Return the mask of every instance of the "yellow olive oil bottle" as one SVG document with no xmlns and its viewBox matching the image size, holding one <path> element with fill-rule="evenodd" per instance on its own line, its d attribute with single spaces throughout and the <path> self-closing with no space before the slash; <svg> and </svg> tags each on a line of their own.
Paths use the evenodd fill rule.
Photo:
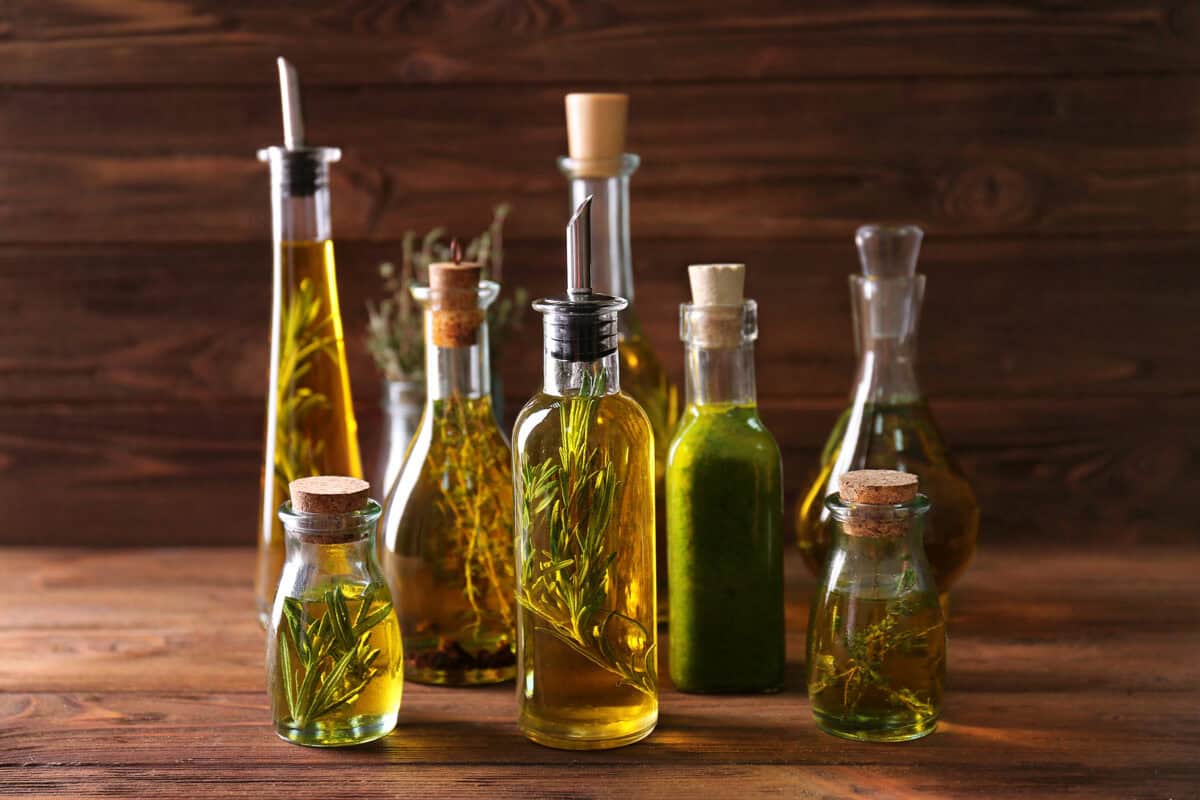
<svg viewBox="0 0 1200 800">
<path fill-rule="evenodd" d="M 623 299 L 593 292 L 589 283 L 589 197 L 576 212 L 568 227 L 568 290 L 564 297 L 536 301 L 534 308 L 544 314 L 544 384 L 519 414 L 513 434 L 516 519 L 519 730 L 534 742 L 564 749 L 602 749 L 633 743 L 652 733 L 658 714 L 654 511 L 654 436 L 646 415 L 637 402 L 620 390 L 617 315 L 626 306 Z"/>
</svg>

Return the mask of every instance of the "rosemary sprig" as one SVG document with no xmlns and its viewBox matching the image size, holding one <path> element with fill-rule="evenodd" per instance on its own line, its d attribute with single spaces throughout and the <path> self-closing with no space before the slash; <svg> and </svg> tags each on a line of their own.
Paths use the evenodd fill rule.
<svg viewBox="0 0 1200 800">
<path fill-rule="evenodd" d="M 608 606 L 609 571 L 616 561 L 617 552 L 608 552 L 606 535 L 613 515 L 617 485 L 616 472 L 610 457 L 597 447 L 588 447 L 588 437 L 599 399 L 604 393 L 607 377 L 605 373 L 585 378 L 577 395 L 563 400 L 560 416 L 560 445 L 557 459 L 522 466 L 522 527 L 526 534 L 522 562 L 523 580 L 518 583 L 518 602 L 542 622 L 537 629 L 548 633 L 597 666 L 617 675 L 620 683 L 654 696 L 657 682 L 653 643 L 640 652 L 619 653 L 612 641 L 651 641 L 652 635 L 639 621 Z M 547 548 L 538 550 L 529 546 L 529 533 L 539 522 L 547 528 Z"/>
<path fill-rule="evenodd" d="M 313 414 L 327 410 L 331 405 L 324 395 L 300 384 L 302 380 L 311 370 L 317 355 L 335 356 L 336 336 L 324 334 L 331 317 L 321 317 L 322 300 L 317 294 L 311 280 L 306 278 L 301 281 L 282 311 L 281 349 L 277 389 L 275 471 L 276 489 L 286 496 L 288 483 L 297 478 L 319 474 L 325 442 L 309 436 L 305 429 L 305 423 Z"/>
<path fill-rule="evenodd" d="M 370 608 L 378 591 L 378 585 L 371 585 L 362 593 L 360 606 L 352 621 L 343 590 L 335 588 L 324 591 L 325 614 L 310 621 L 301 600 L 285 597 L 282 622 L 277 640 L 279 667 L 290 718 L 295 725 L 303 727 L 355 701 L 380 670 L 374 665 L 381 651 L 368 645 L 374 628 L 386 619 L 393 609 L 390 601 L 380 604 L 373 612 Z"/>
</svg>

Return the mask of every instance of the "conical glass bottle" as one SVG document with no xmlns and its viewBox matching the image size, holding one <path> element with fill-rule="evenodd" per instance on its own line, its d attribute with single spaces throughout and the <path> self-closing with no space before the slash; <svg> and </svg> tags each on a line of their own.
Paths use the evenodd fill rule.
<svg viewBox="0 0 1200 800">
<path fill-rule="evenodd" d="M 823 450 L 818 473 L 796 508 L 798 542 L 805 562 L 816 575 L 823 569 L 831 544 L 830 513 L 824 498 L 836 492 L 840 475 L 858 469 L 889 469 L 915 473 L 934 508 L 925 529 L 924 546 L 940 591 L 945 594 L 974 554 L 980 511 L 971 486 L 943 440 L 918 385 L 915 370 L 918 320 L 926 277 L 915 272 L 923 232 L 918 227 L 873 225 L 859 228 L 856 238 L 863 275 L 849 277 L 859 362 L 850 404 L 841 414 Z"/>
<path fill-rule="evenodd" d="M 286 146 L 260 150 L 258 158 L 270 164 L 274 252 L 272 326 L 256 578 L 256 604 L 261 623 L 267 625 L 284 561 L 284 531 L 276 512 L 288 496 L 288 484 L 297 478 L 325 474 L 361 477 L 362 471 L 340 314 L 330 219 L 329 164 L 341 158 L 337 148 L 305 147 L 300 134 L 298 92 L 293 81 L 284 85 Z M 291 69 L 284 61 L 280 74 Z"/>
<path fill-rule="evenodd" d="M 598 293 L 625 299 L 627 305 L 618 317 L 618 350 L 623 390 L 640 404 L 650 420 L 655 442 L 655 472 L 659 512 L 659 580 L 666 581 L 665 508 L 663 485 L 668 447 L 678 421 L 678 394 L 642 329 L 636 304 L 631 253 L 629 182 L 641 161 L 637 155 L 624 152 L 628 102 L 627 94 L 578 93 L 566 95 L 566 108 L 570 157 L 560 157 L 558 167 L 569 183 L 570 210 L 578 208 L 585 198 L 592 197 L 592 288 Z"/>
<path fill-rule="evenodd" d="M 781 460 L 778 445 L 757 414 L 753 343 L 758 336 L 756 302 L 743 299 L 744 265 L 736 264 L 690 266 L 693 303 L 681 306 L 681 334 L 686 346 L 686 409 L 671 444 L 666 479 L 669 557 L 670 675 L 677 690 L 700 692 L 768 692 L 783 689 L 785 666 Z"/>
<path fill-rule="evenodd" d="M 525 736 L 544 745 L 568 749 L 602 749 L 633 743 L 650 734 L 657 721 L 657 662 L 654 513 L 654 441 L 649 421 L 639 404 L 620 390 L 620 364 L 617 352 L 617 317 L 624 300 L 591 292 L 588 268 L 586 218 L 589 204 L 586 200 L 568 227 L 568 292 L 564 297 L 539 300 L 533 306 L 545 315 L 544 385 L 520 412 L 514 431 L 514 473 L 516 477 L 519 727 Z"/>
<path fill-rule="evenodd" d="M 491 402 L 486 310 L 499 293 L 498 283 L 480 280 L 480 264 L 433 263 L 429 268 L 430 285 L 411 290 L 424 309 L 427 390 L 424 413 L 387 501 L 382 525 L 381 561 L 396 600 L 404 642 L 406 678 L 423 684 L 474 685 L 510 680 L 515 673 L 514 618 L 513 494 L 510 447 L 496 423 Z"/>
<path fill-rule="evenodd" d="M 941 709 L 946 667 L 946 632 L 936 586 L 921 543 L 922 524 L 930 508 L 929 499 L 919 493 L 916 475 L 888 470 L 862 470 L 842 474 L 838 491 L 824 501 L 831 515 L 832 549 L 812 604 L 807 635 L 807 688 L 817 726 L 836 736 L 865 741 L 901 741 L 923 737 L 934 731 Z"/>
</svg>

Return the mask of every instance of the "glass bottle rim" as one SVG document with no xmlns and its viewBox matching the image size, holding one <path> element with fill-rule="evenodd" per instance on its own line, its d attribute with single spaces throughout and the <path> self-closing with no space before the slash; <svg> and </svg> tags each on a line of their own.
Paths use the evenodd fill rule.
<svg viewBox="0 0 1200 800">
<path fill-rule="evenodd" d="M 324 514 L 295 511 L 290 499 L 282 503 L 278 511 L 278 515 L 283 524 L 287 535 L 303 539 L 307 537 L 340 538 L 343 543 L 358 541 L 369 536 L 382 513 L 382 507 L 374 499 L 369 499 L 364 507 L 352 512 L 336 514 Z M 337 543 L 335 540 L 324 543 Z"/>
<path fill-rule="evenodd" d="M 342 159 L 342 148 L 330 146 L 310 146 L 294 148 L 289 148 L 279 145 L 274 145 L 257 150 L 256 156 L 260 162 L 270 162 L 274 157 L 282 160 L 288 157 L 309 156 L 323 164 L 336 163 Z"/>
<path fill-rule="evenodd" d="M 834 518 L 840 522 L 856 517 L 882 521 L 893 520 L 898 521 L 925 515 L 931 509 L 931 503 L 926 495 L 918 493 L 912 501 L 895 504 L 872 504 L 856 503 L 842 500 L 839 492 L 833 492 L 826 497 L 824 505 Z"/>
<path fill-rule="evenodd" d="M 623 153 L 611 159 L 576 159 L 569 156 L 559 156 L 556 162 L 561 173 L 569 179 L 600 179 L 626 177 L 630 176 L 639 168 L 641 159 L 636 153 Z M 596 166 L 602 164 L 612 164 L 616 170 L 611 174 L 594 174 Z"/>
<path fill-rule="evenodd" d="M 494 302 L 500 291 L 500 285 L 494 281 L 484 279 L 479 282 L 477 289 L 477 301 L 479 309 L 486 309 Z M 423 309 L 428 310 L 428 305 L 432 296 L 432 290 L 428 283 L 413 283 L 409 290 L 413 298 L 422 305 Z"/>
</svg>

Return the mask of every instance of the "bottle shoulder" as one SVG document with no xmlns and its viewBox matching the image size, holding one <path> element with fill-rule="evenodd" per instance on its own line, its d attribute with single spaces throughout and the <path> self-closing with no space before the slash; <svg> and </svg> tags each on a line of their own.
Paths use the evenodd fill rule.
<svg viewBox="0 0 1200 800">
<path fill-rule="evenodd" d="M 708 406 L 689 406 L 682 418 L 671 444 L 672 458 L 705 456 L 716 454 L 732 458 L 740 455 L 753 460 L 773 459 L 777 461 L 780 457 L 780 450 L 776 439 L 760 418 L 756 406 L 724 404 Z"/>
</svg>

